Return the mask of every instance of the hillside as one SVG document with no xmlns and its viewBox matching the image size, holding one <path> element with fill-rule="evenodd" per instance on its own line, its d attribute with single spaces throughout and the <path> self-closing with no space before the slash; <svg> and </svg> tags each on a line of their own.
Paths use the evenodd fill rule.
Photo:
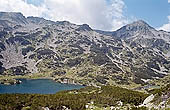
<svg viewBox="0 0 170 110">
<path fill-rule="evenodd" d="M 8 76 L 23 76 L 27 75 L 29 76 L 37 74 L 41 74 L 41 76 L 46 76 L 53 77 L 57 82 L 74 83 L 89 85 L 99 85 L 103 84 L 120 85 L 140 84 L 144 85 L 149 83 L 156 79 L 160 79 L 166 77 L 170 74 L 170 32 L 159 31 L 150 26 L 142 20 L 134 22 L 125 26 L 114 32 L 96 31 L 86 24 L 80 25 L 73 24 L 67 21 L 58 21 L 56 22 L 36 17 L 25 17 L 20 13 L 0 12 L 0 73 L 1 77 Z"/>
</svg>

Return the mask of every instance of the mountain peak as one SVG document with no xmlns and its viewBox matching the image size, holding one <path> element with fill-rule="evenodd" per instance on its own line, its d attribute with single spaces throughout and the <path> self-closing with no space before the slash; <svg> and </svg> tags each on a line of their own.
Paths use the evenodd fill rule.
<svg viewBox="0 0 170 110">
<path fill-rule="evenodd" d="M 138 20 L 133 23 L 142 24 L 146 24 L 144 25 L 148 24 L 143 20 Z"/>
<path fill-rule="evenodd" d="M 150 27 L 146 22 L 142 20 L 137 20 L 139 21 L 136 21 L 126 26 L 130 26 L 143 27 Z"/>
<path fill-rule="evenodd" d="M 83 25 L 79 25 L 81 26 L 77 29 L 75 30 L 80 31 L 92 31 L 92 28 L 87 24 L 81 24 Z"/>
<path fill-rule="evenodd" d="M 12 23 L 21 24 L 27 24 L 26 18 L 25 17 L 22 13 L 18 12 L 0 12 L 0 20 L 7 20 Z"/>
<path fill-rule="evenodd" d="M 153 29 L 151 26 L 144 21 L 143 20 L 140 20 L 136 21 L 132 22 L 134 23 L 128 24 L 119 29 L 118 32 L 119 30 L 123 30 L 126 31 L 124 30 L 128 31 L 135 32 L 139 31 L 137 32 L 144 31 L 148 30 Z"/>
<path fill-rule="evenodd" d="M 8 17 L 24 17 L 25 18 L 23 14 L 19 12 L 0 12 L 0 19 L 3 19 L 4 17 L 4 19 Z"/>
<path fill-rule="evenodd" d="M 144 35 L 151 35 L 151 30 L 153 29 L 154 31 L 154 28 L 149 25 L 144 21 L 143 20 L 140 20 L 136 21 L 132 23 L 125 26 L 124 26 L 118 30 L 113 33 L 113 36 L 118 36 L 120 38 L 125 38 L 134 36 L 138 34 L 139 36 L 139 34 Z"/>
<path fill-rule="evenodd" d="M 69 25 L 72 24 L 68 21 L 57 21 L 57 24 L 64 25 Z"/>
<path fill-rule="evenodd" d="M 52 24 L 56 23 L 54 21 L 43 19 L 45 18 L 37 17 L 29 16 L 28 18 L 27 16 L 27 20 L 30 24 L 30 22 L 37 25 L 43 25 L 44 24 L 45 25 Z"/>
</svg>

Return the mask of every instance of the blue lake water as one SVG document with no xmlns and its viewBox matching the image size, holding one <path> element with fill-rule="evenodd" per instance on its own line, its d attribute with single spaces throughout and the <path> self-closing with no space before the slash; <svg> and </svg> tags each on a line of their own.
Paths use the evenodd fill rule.
<svg viewBox="0 0 170 110">
<path fill-rule="evenodd" d="M 47 94 L 53 94 L 60 91 L 66 90 L 70 90 L 83 88 L 83 86 L 78 85 L 66 84 L 56 83 L 55 81 L 46 79 L 37 79 L 33 80 L 21 79 L 22 83 L 21 84 L 11 85 L 1 85 L 0 83 L 0 94 L 5 93 L 30 93 Z"/>
</svg>

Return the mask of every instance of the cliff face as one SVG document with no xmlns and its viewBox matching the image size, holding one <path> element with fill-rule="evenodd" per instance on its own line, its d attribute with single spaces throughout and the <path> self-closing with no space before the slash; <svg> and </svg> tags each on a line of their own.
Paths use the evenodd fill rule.
<svg viewBox="0 0 170 110">
<path fill-rule="evenodd" d="M 128 84 L 132 83 L 145 84 L 150 80 L 157 78 L 162 78 L 170 73 L 170 33 L 162 31 L 157 31 L 142 20 L 129 24 L 114 32 L 97 31 L 90 28 L 87 24 L 79 25 L 73 24 L 67 21 L 59 21 L 55 22 L 36 17 L 25 17 L 20 13 L 11 13 L 1 12 L 0 15 L 0 75 L 23 75 L 33 73 L 45 73 L 51 76 L 56 77 L 72 79 L 79 83 L 92 84 L 92 83 L 99 84 L 105 84 L 109 83 L 114 84 Z"/>
</svg>

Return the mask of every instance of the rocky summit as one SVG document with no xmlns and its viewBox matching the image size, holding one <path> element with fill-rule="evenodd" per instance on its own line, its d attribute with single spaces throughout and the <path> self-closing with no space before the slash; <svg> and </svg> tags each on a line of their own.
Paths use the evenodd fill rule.
<svg viewBox="0 0 170 110">
<path fill-rule="evenodd" d="M 125 85 L 134 84 L 146 84 L 155 79 L 160 79 L 170 75 L 170 32 L 159 31 L 150 26 L 144 21 L 140 20 L 124 26 L 116 31 L 110 32 L 92 29 L 88 24 L 78 25 L 65 21 L 52 21 L 37 17 L 24 17 L 22 13 L 8 12 L 0 12 L 0 75 L 5 76 L 30 75 L 42 73 L 43 75 L 48 74 L 48 76 L 52 77 L 56 80 L 62 82 L 71 82 L 88 85 L 109 84 L 121 84 Z"/>
</svg>

